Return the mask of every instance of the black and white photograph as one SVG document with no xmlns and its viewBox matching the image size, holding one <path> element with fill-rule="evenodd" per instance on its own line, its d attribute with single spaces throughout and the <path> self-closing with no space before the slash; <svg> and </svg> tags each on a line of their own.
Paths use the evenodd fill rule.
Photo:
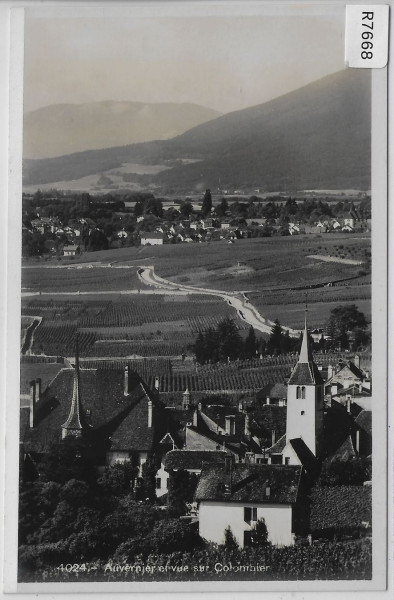
<svg viewBox="0 0 394 600">
<path fill-rule="evenodd" d="M 96 7 L 56 5 L 26 6 L 23 18 L 23 159 L 17 204 L 19 239 L 15 272 L 20 273 L 20 297 L 14 328 L 20 348 L 19 386 L 10 397 L 19 426 L 18 471 L 17 585 L 20 591 L 55 589 L 89 591 L 97 584 L 127 584 L 126 589 L 163 590 L 166 584 L 227 590 L 304 589 L 319 582 L 323 589 L 377 590 L 385 583 L 386 405 L 386 196 L 375 174 L 387 170 L 385 153 L 374 154 L 376 102 L 387 107 L 386 95 L 375 92 L 376 69 L 349 67 L 344 60 L 345 6 L 339 3 L 125 3 L 120 6 L 109 2 Z"/>
</svg>

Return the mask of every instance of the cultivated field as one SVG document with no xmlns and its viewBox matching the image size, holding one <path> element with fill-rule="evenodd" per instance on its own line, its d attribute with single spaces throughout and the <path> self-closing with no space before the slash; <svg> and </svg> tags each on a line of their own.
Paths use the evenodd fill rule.
<svg viewBox="0 0 394 600">
<path fill-rule="evenodd" d="M 278 318 L 283 326 L 300 329 L 303 323 L 305 302 L 308 302 L 310 327 L 324 327 L 331 310 L 339 304 L 355 304 L 370 318 L 370 238 L 364 234 L 329 234 L 307 236 L 262 238 L 239 240 L 233 245 L 222 242 L 200 244 L 133 247 L 110 251 L 87 253 L 73 260 L 30 261 L 22 274 L 22 315 L 44 317 L 34 332 L 32 354 L 70 356 L 73 352 L 76 330 L 80 331 L 80 356 L 93 358 L 152 357 L 174 357 L 191 353 L 190 348 L 199 332 L 215 327 L 226 316 L 233 318 L 243 337 L 249 326 L 227 302 L 218 297 L 197 293 L 184 294 L 182 290 L 183 285 L 237 293 L 239 298 L 247 299 L 269 322 Z M 164 292 L 158 287 L 145 285 L 138 276 L 138 268 L 153 265 L 155 273 L 179 285 L 179 289 Z M 330 260 L 316 260 L 316 255 L 341 259 L 340 263 Z M 22 327 L 26 331 L 26 319 Z"/>
</svg>

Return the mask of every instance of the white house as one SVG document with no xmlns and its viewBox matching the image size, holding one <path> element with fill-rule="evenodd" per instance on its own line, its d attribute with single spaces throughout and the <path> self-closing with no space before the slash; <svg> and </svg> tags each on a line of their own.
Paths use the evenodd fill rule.
<svg viewBox="0 0 394 600">
<path fill-rule="evenodd" d="M 63 255 L 66 256 L 76 256 L 76 254 L 80 252 L 80 247 L 77 245 L 65 245 L 63 249 Z"/>
<path fill-rule="evenodd" d="M 241 548 L 249 544 L 251 532 L 258 520 L 264 520 L 267 528 L 269 541 L 276 545 L 292 545 L 301 520 L 297 517 L 302 513 L 301 486 L 302 466 L 232 464 L 231 458 L 226 456 L 224 464 L 204 466 L 196 491 L 195 499 L 198 504 L 199 532 L 203 538 L 218 544 L 224 543 L 225 529 L 229 527 Z"/>
<path fill-rule="evenodd" d="M 141 241 L 141 245 L 162 245 L 164 240 L 164 234 L 159 232 L 149 232 L 147 233 L 141 233 L 140 235 Z"/>
</svg>

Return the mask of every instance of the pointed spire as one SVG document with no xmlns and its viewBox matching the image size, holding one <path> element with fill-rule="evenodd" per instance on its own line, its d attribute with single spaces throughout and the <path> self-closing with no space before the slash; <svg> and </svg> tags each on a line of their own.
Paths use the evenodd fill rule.
<svg viewBox="0 0 394 600">
<path fill-rule="evenodd" d="M 76 336 L 76 348 L 75 365 L 72 400 L 69 415 L 66 421 L 62 426 L 62 439 L 68 435 L 81 436 L 83 430 L 88 426 L 85 420 L 81 402 L 80 393 L 79 368 L 79 358 L 78 333 Z"/>
<path fill-rule="evenodd" d="M 308 310 L 306 304 L 305 311 L 305 320 L 303 336 L 302 344 L 298 362 L 301 363 L 309 363 L 313 361 L 312 351 L 310 347 L 308 331 L 307 324 L 307 314 Z"/>
</svg>

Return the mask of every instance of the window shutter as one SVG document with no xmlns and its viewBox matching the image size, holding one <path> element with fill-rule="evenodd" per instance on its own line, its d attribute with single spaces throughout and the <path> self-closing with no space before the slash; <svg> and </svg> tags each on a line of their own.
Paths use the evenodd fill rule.
<svg viewBox="0 0 394 600">
<path fill-rule="evenodd" d="M 253 521 L 257 521 L 257 507 L 253 507 L 252 510 L 252 519 Z"/>
<path fill-rule="evenodd" d="M 249 507 L 245 507 L 244 510 L 244 521 L 246 522 L 250 522 L 251 520 L 251 508 Z"/>
</svg>

